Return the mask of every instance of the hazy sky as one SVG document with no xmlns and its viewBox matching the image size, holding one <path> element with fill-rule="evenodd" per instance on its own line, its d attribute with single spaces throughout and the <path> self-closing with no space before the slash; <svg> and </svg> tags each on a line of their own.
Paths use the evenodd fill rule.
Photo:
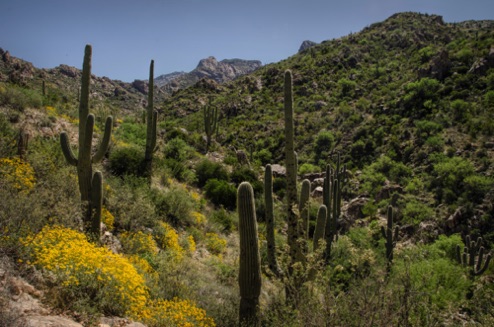
<svg viewBox="0 0 494 327">
<path fill-rule="evenodd" d="M 218 60 L 236 58 L 261 60 L 263 64 L 280 61 L 296 53 L 304 39 L 319 42 L 343 36 L 360 30 L 373 23 L 381 21 L 398 12 L 409 11 L 442 15 L 447 23 L 475 19 L 494 19 L 494 0 L 260 0 L 33 0 L 0 0 L 0 47 L 40 68 L 51 68 L 64 63 L 81 69 L 84 46 L 89 43 L 93 45 L 93 74 L 130 82 L 136 79 L 146 79 L 150 60 L 155 59 L 155 75 L 194 69 L 200 59 L 214 55 Z"/>
</svg>

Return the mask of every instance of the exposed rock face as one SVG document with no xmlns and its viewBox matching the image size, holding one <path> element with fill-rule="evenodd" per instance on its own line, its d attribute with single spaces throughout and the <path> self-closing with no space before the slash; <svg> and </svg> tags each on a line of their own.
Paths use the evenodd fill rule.
<svg viewBox="0 0 494 327">
<path fill-rule="evenodd" d="M 262 66 L 261 62 L 257 60 L 227 59 L 218 62 L 213 56 L 201 60 L 195 69 L 188 73 L 179 72 L 158 76 L 155 80 L 156 85 L 161 88 L 167 93 L 171 93 L 179 89 L 185 88 L 195 84 L 200 80 L 206 78 L 214 81 L 219 84 L 227 82 L 243 75 L 249 74 Z"/>
<path fill-rule="evenodd" d="M 306 41 L 303 41 L 298 51 L 299 53 L 309 48 L 318 44 L 318 43 L 308 40 L 304 40 Z"/>
</svg>

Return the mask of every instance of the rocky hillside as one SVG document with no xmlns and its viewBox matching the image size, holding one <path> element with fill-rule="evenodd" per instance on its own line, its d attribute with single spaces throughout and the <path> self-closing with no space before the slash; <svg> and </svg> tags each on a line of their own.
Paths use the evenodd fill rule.
<svg viewBox="0 0 494 327">
<path fill-rule="evenodd" d="M 195 69 L 188 73 L 182 72 L 176 72 L 159 76 L 155 80 L 157 86 L 161 87 L 163 91 L 169 94 L 180 89 L 186 88 L 205 78 L 212 80 L 219 84 L 231 81 L 239 77 L 253 72 L 261 67 L 262 63 L 257 60 L 229 59 L 218 61 L 213 56 L 200 60 L 200 61 Z"/>
</svg>

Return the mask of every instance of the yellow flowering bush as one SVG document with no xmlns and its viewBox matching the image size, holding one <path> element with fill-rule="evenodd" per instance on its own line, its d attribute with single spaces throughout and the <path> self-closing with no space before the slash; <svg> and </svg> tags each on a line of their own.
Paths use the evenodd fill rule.
<svg viewBox="0 0 494 327">
<path fill-rule="evenodd" d="M 213 319 L 206 316 L 206 311 L 198 307 L 193 303 L 191 301 L 174 298 L 173 300 L 162 300 L 152 301 L 149 305 L 148 309 L 152 318 L 145 320 L 146 324 L 151 327 L 212 327 L 216 326 Z"/>
<path fill-rule="evenodd" d="M 58 283 L 74 297 L 92 295 L 95 305 L 99 305 L 101 310 L 111 312 L 115 314 L 124 314 L 136 318 L 143 319 L 147 318 L 145 309 L 148 298 L 148 290 L 145 285 L 145 281 L 128 259 L 105 248 L 97 246 L 89 242 L 84 234 L 61 226 L 45 226 L 38 234 L 22 239 L 20 243 L 24 245 L 29 262 L 44 271 L 51 273 L 56 279 Z"/>
<path fill-rule="evenodd" d="M 108 249 L 89 242 L 84 234 L 61 226 L 46 226 L 37 234 L 19 240 L 24 248 L 26 263 L 35 266 L 51 275 L 62 290 L 62 302 L 67 303 L 78 302 L 82 297 L 89 298 L 88 302 L 102 313 L 125 316 L 145 323 L 152 327 L 190 326 L 209 327 L 215 326 L 214 320 L 206 316 L 205 310 L 199 308 L 193 303 L 187 300 L 174 299 L 170 301 L 150 298 L 150 293 L 145 283 L 144 275 L 158 279 L 157 273 L 146 260 L 136 255 L 126 257 L 113 253 Z"/>
<path fill-rule="evenodd" d="M 193 254 L 196 250 L 196 243 L 193 236 L 191 235 L 190 234 L 187 238 L 187 249 L 190 254 Z"/>
<path fill-rule="evenodd" d="M 196 225 L 200 225 L 202 226 L 206 224 L 207 220 L 205 216 L 201 213 L 196 211 L 193 211 L 191 214 L 193 218 L 193 220 Z"/>
<path fill-rule="evenodd" d="M 225 251 L 227 243 L 225 239 L 220 237 L 219 235 L 215 233 L 209 232 L 210 233 L 206 233 L 205 241 L 206 247 L 210 253 L 217 255 L 220 255 Z"/>
<path fill-rule="evenodd" d="M 102 209 L 101 215 L 101 219 L 102 221 L 106 226 L 109 231 L 113 230 L 114 226 L 115 219 L 113 215 L 104 207 Z"/>
<path fill-rule="evenodd" d="M 159 221 L 159 226 L 156 237 L 160 246 L 165 250 L 174 258 L 178 260 L 182 260 L 185 252 L 179 242 L 179 236 L 175 229 L 167 223 Z"/>
<path fill-rule="evenodd" d="M 0 158 L 0 182 L 4 181 L 12 186 L 19 191 L 27 193 L 33 188 L 36 181 L 34 169 L 32 167 L 29 163 L 19 158 L 14 157 L 12 158 Z"/>
<path fill-rule="evenodd" d="M 145 255 L 146 254 L 155 254 L 158 252 L 158 248 L 157 244 L 152 235 L 140 231 L 136 232 L 124 232 L 120 234 L 119 238 L 121 242 L 123 248 L 126 253 Z"/>
</svg>

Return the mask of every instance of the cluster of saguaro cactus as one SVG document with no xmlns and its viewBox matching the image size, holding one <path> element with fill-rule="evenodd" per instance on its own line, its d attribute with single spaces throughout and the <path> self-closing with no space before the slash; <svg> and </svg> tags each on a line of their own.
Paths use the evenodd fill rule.
<svg viewBox="0 0 494 327">
<path fill-rule="evenodd" d="M 239 313 L 240 326 L 260 326 L 259 305 L 259 299 L 261 288 L 261 267 L 255 205 L 253 190 L 252 186 L 248 182 L 244 182 L 239 185 L 237 195 L 237 206 L 239 221 L 238 227 L 240 240 L 240 266 L 238 279 L 241 299 Z"/>
<path fill-rule="evenodd" d="M 399 229 L 397 225 L 393 231 L 393 209 L 390 205 L 387 210 L 387 224 L 386 229 L 383 225 L 381 228 L 381 232 L 382 236 L 386 239 L 385 247 L 386 247 L 387 271 L 389 272 L 391 268 L 391 265 L 393 261 L 393 250 L 396 245 L 397 240 L 399 235 Z"/>
<path fill-rule="evenodd" d="M 210 102 L 209 105 L 204 107 L 203 114 L 204 120 L 204 124 L 206 136 L 206 142 L 207 140 L 206 148 L 208 152 L 211 144 L 213 134 L 217 131 L 218 125 L 218 109 L 215 107 L 213 107 Z"/>
<path fill-rule="evenodd" d="M 98 172 L 93 173 L 93 164 L 99 162 L 104 156 L 108 148 L 113 124 L 113 120 L 111 116 L 107 117 L 102 141 L 97 151 L 93 156 L 91 153 L 93 132 L 95 119 L 93 114 L 89 114 L 89 89 L 91 74 L 91 63 L 92 49 L 90 45 L 86 45 L 83 66 L 79 110 L 78 156 L 76 157 L 71 149 L 68 136 L 66 132 L 62 132 L 60 137 L 62 150 L 65 157 L 69 164 L 77 167 L 78 179 L 80 193 L 83 206 L 83 217 L 84 227 L 86 231 L 98 240 L 100 235 L 100 225 L 102 194 L 102 174 Z"/>
<path fill-rule="evenodd" d="M 149 77 L 148 94 L 148 100 L 146 112 L 146 132 L 145 161 L 145 176 L 150 179 L 152 175 L 152 167 L 153 155 L 156 149 L 157 129 L 157 117 L 158 115 L 156 110 L 154 110 L 154 60 L 151 60 L 150 67 Z"/>
<path fill-rule="evenodd" d="M 461 248 L 458 244 L 456 249 L 457 261 L 465 267 L 468 267 L 472 276 L 476 276 L 480 275 L 484 273 L 488 267 L 491 259 L 491 255 L 490 253 L 486 255 L 484 261 L 484 254 L 485 250 L 482 244 L 483 240 L 480 236 L 476 241 L 471 240 L 471 238 L 468 234 L 465 239 L 465 246 L 462 253 Z"/>
</svg>

